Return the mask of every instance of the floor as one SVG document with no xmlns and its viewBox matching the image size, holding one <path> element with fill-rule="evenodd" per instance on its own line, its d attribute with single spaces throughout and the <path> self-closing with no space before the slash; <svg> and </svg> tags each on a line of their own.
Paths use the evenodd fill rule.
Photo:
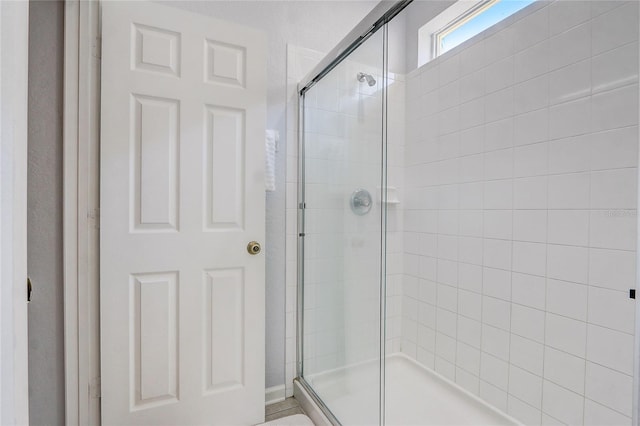
<svg viewBox="0 0 640 426">
<path fill-rule="evenodd" d="M 290 397 L 281 402 L 273 404 L 267 405 L 265 408 L 265 421 L 268 422 L 285 417 L 294 415 L 299 414 L 305 414 L 297 401 L 292 397 Z"/>
<path fill-rule="evenodd" d="M 388 356 L 386 361 L 385 406 L 385 425 L 514 425 L 518 423 L 513 419 L 485 403 L 475 396 L 400 353 Z M 379 363 L 377 361 L 308 377 L 307 379 L 335 416 L 343 424 L 379 424 Z"/>
</svg>

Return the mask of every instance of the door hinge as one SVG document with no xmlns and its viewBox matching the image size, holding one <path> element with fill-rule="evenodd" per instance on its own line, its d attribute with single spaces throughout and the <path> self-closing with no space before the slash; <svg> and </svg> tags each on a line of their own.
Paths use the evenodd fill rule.
<svg viewBox="0 0 640 426">
<path fill-rule="evenodd" d="M 89 393 L 91 398 L 101 398 L 101 378 L 99 377 L 95 377 L 97 378 L 92 379 L 89 385 Z"/>
<path fill-rule="evenodd" d="M 96 229 L 100 229 L 100 210 L 101 209 L 97 208 L 96 209 L 92 209 L 87 213 L 87 217 L 92 221 L 94 222 L 93 225 Z"/>
<path fill-rule="evenodd" d="M 29 277 L 27 277 L 27 302 L 28 304 L 31 300 L 32 293 L 33 289 L 32 283 Z"/>
<path fill-rule="evenodd" d="M 92 56 L 98 59 L 101 59 L 101 41 L 102 41 L 100 36 L 96 36 L 92 41 L 91 52 L 92 50 Z"/>
</svg>

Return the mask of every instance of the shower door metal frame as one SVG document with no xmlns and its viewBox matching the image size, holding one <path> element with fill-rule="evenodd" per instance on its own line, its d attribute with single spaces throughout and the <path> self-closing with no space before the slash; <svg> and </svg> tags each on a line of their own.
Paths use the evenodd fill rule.
<svg viewBox="0 0 640 426">
<path fill-rule="evenodd" d="M 414 0 L 382 0 L 364 19 L 357 24 L 352 31 L 351 31 L 302 79 L 298 86 L 299 102 L 303 96 L 302 95 L 345 59 L 371 36 L 389 22 Z M 299 116 L 298 124 L 302 118 Z M 302 143 L 301 138 L 298 143 Z"/>
<path fill-rule="evenodd" d="M 305 115 L 304 100 L 306 92 L 345 59 L 371 36 L 379 30 L 383 30 L 382 75 L 382 117 L 381 124 L 382 144 L 381 157 L 383 170 L 381 182 L 381 187 L 386 189 L 387 129 L 388 35 L 387 24 L 414 0 L 383 0 L 304 78 L 298 86 L 298 166 L 297 217 L 297 276 L 296 357 L 296 378 L 300 384 L 308 393 L 316 404 L 332 423 L 339 425 L 339 421 L 303 376 L 304 302 L 304 279 L 305 195 L 305 148 L 304 127 Z M 384 411 L 385 349 L 386 341 L 385 337 L 386 305 L 384 301 L 386 294 L 386 191 L 381 191 L 381 215 L 380 310 L 380 391 L 379 424 L 385 424 Z"/>
<path fill-rule="evenodd" d="M 341 424 L 328 407 L 324 403 L 315 391 L 303 377 L 303 356 L 304 300 L 304 248 L 305 226 L 305 173 L 304 114 L 304 92 L 298 90 L 298 192 L 297 215 L 297 289 L 296 312 L 296 378 L 314 402 L 326 417 L 335 425 Z"/>
</svg>

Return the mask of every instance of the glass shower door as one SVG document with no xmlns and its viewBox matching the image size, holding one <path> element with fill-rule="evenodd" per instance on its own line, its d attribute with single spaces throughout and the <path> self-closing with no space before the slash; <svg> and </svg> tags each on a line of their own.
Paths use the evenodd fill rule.
<svg viewBox="0 0 640 426">
<path fill-rule="evenodd" d="M 325 404 L 337 420 L 344 424 L 381 424 L 381 371 L 384 301 L 381 296 L 384 256 L 384 205 L 381 201 L 381 189 L 384 185 L 385 169 L 383 147 L 383 31 L 378 31 L 307 91 L 303 98 L 304 107 L 302 160 L 304 236 L 300 237 L 303 245 L 302 284 L 303 324 L 302 339 L 302 378 Z"/>
</svg>

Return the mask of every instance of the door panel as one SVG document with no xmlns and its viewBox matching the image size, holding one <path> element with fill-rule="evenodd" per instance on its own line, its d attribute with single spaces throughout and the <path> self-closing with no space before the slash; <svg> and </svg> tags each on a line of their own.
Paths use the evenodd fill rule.
<svg viewBox="0 0 640 426">
<path fill-rule="evenodd" d="M 102 415 L 104 424 L 255 424 L 264 420 L 264 254 L 248 255 L 246 242 L 264 240 L 264 144 L 266 81 L 264 35 L 250 29 L 148 2 L 104 2 L 102 7 L 101 228 L 101 319 Z"/>
<path fill-rule="evenodd" d="M 135 406 L 139 407 L 160 402 L 175 402 L 178 395 L 178 373 L 177 356 L 178 352 L 177 339 L 178 330 L 177 311 L 177 297 L 178 275 L 176 271 L 151 274 L 132 274 L 131 290 L 133 294 L 131 298 L 134 302 L 131 306 L 134 330 L 133 339 L 133 375 L 136 379 L 135 388 Z"/>
<path fill-rule="evenodd" d="M 243 171 L 245 147 L 246 142 L 243 130 L 245 126 L 245 115 L 244 110 L 207 105 L 205 112 L 206 129 L 205 156 L 206 183 L 205 204 L 207 222 L 204 227 L 209 230 L 241 229 L 244 225 L 244 175 Z"/>
<path fill-rule="evenodd" d="M 245 289 L 244 270 L 240 268 L 206 270 L 205 281 L 205 306 L 204 310 L 206 319 L 205 330 L 205 336 L 206 350 L 204 371 L 207 372 L 207 380 L 205 388 L 206 392 L 221 392 L 236 387 L 244 386 L 243 361 L 245 357 L 244 346 L 241 338 L 244 328 L 244 322 L 243 313 L 244 309 L 243 296 Z M 228 368 L 223 369 L 219 368 L 222 364 Z"/>
<path fill-rule="evenodd" d="M 146 230 L 157 231 L 161 229 L 176 230 L 178 212 L 177 195 L 179 185 L 178 174 L 179 101 L 139 95 L 132 95 L 131 117 L 133 134 L 134 153 L 131 171 L 134 175 L 133 183 L 134 222 L 132 228 L 137 231 Z"/>
</svg>

